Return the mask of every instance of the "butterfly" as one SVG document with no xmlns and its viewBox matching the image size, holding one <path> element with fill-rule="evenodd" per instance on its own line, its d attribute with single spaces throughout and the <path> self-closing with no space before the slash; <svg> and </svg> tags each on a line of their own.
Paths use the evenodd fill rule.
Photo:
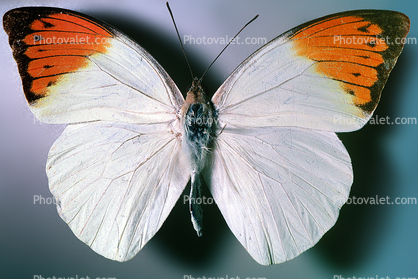
<svg viewBox="0 0 418 279">
<path fill-rule="evenodd" d="M 403 48 L 410 26 L 409 18 L 400 12 L 377 10 L 356 10 L 329 15 L 298 26 L 277 37 L 257 50 L 235 69 L 209 100 L 198 79 L 194 79 L 185 99 L 167 73 L 145 49 L 111 26 L 83 14 L 65 9 L 40 7 L 25 7 L 11 10 L 4 15 L 3 24 L 22 80 L 23 90 L 32 113 L 42 122 L 68 124 L 49 151 L 46 167 L 50 190 L 57 201 L 58 213 L 78 238 L 104 257 L 118 261 L 128 261 L 157 233 L 190 180 L 191 186 L 189 205 L 193 227 L 201 236 L 203 215 L 201 205 L 195 201 L 202 197 L 201 186 L 204 181 L 231 231 L 254 259 L 262 265 L 276 264 L 292 259 L 316 244 L 336 222 L 340 209 L 348 198 L 353 179 L 353 173 L 350 157 L 336 133 L 358 130 L 367 123 L 377 106 L 383 87 Z"/>
</svg>

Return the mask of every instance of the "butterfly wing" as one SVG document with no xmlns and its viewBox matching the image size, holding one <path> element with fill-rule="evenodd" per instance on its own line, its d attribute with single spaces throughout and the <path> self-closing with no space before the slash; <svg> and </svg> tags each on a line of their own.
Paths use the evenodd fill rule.
<svg viewBox="0 0 418 279">
<path fill-rule="evenodd" d="M 221 136 L 217 139 L 210 167 L 205 170 L 204 177 L 214 199 L 233 233 L 256 261 L 264 265 L 279 263 L 292 259 L 315 244 L 335 223 L 340 209 L 347 199 L 353 179 L 350 157 L 335 133 L 297 128 L 288 129 L 284 127 L 239 129 L 225 127 Z"/>
<path fill-rule="evenodd" d="M 404 14 L 387 11 L 353 11 L 328 16 L 305 24 L 286 32 L 258 50 L 242 63 L 228 78 L 215 94 L 212 99 L 218 114 L 220 131 L 215 142 L 210 166 L 205 170 L 204 177 L 217 204 L 231 230 L 255 260 L 262 264 L 275 264 L 291 259 L 313 246 L 336 221 L 341 206 L 346 202 L 353 179 L 350 157 L 334 132 L 351 131 L 361 128 L 370 118 L 378 103 L 381 91 L 403 47 L 403 41 L 409 30 L 409 20 Z"/>
<path fill-rule="evenodd" d="M 236 68 L 214 95 L 213 102 L 218 110 L 220 121 L 230 125 L 251 127 L 276 126 L 293 126 L 338 132 L 351 131 L 361 128 L 370 118 L 378 103 L 382 89 L 403 48 L 405 38 L 409 30 L 409 18 L 399 12 L 366 10 L 346 12 L 332 15 L 309 22 L 293 29 L 274 39 L 254 53 Z"/>
<path fill-rule="evenodd" d="M 168 215 L 189 180 L 188 164 L 181 151 L 181 129 L 176 115 L 184 100 L 172 80 L 157 62 L 144 50 L 118 31 L 93 19 L 75 12 L 52 8 L 20 8 L 8 12 L 4 17 L 4 24 L 22 80 L 24 91 L 31 110 L 39 120 L 51 123 L 70 123 L 52 147 L 47 160 L 47 172 L 50 189 L 56 199 L 60 216 L 70 227 L 76 236 L 101 255 L 114 260 L 125 261 L 133 257 L 158 230 Z"/>
<path fill-rule="evenodd" d="M 84 15 L 72 11 L 54 8 L 38 8 L 32 7 L 15 9 L 6 13 L 3 19 L 3 26 L 9 37 L 9 41 L 22 78 L 23 89 L 32 112 L 39 120 L 50 123 L 73 123 L 100 120 L 142 123 L 159 123 L 171 120 L 184 101 L 183 97 L 174 83 L 162 67 L 143 49 L 120 32 L 105 24 Z"/>
<path fill-rule="evenodd" d="M 113 260 L 126 261 L 133 257 L 159 229 L 177 201 L 189 179 L 187 169 L 188 165 L 181 153 L 181 141 L 167 132 L 165 125 L 144 125 L 113 123 L 98 121 L 88 123 L 68 126 L 52 147 L 48 155 L 47 168 L 50 189 L 57 201 L 59 215 L 70 227 L 76 236 L 98 253 Z"/>
</svg>

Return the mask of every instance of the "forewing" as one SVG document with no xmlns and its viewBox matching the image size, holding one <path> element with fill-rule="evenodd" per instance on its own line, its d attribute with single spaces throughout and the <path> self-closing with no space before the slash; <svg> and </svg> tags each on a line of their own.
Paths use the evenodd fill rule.
<svg viewBox="0 0 418 279">
<path fill-rule="evenodd" d="M 256 128 L 245 130 L 229 129 L 227 125 L 218 138 L 214 147 L 211 164 L 204 170 L 204 177 L 214 199 L 232 232 L 256 261 L 264 265 L 280 263 L 291 259 L 313 246 L 336 222 L 340 207 L 346 202 L 353 179 L 350 157 L 339 139 L 333 132 L 317 131 L 300 128 Z"/>
<path fill-rule="evenodd" d="M 228 125 L 245 127 L 284 126 L 302 127 L 337 132 L 357 130 L 362 127 L 370 118 L 378 103 L 382 89 L 402 50 L 409 27 L 409 18 L 403 14 L 391 11 L 364 10 L 345 12 L 327 16 L 307 23 L 293 29 L 274 39 L 247 58 L 228 78 L 215 94 L 212 100 L 219 113 L 219 120 Z"/>
<path fill-rule="evenodd" d="M 3 19 L 3 26 L 9 37 L 9 41 L 22 78 L 24 93 L 32 111 L 39 120 L 51 123 L 73 123 L 99 120 L 138 123 L 158 123 L 170 121 L 174 118 L 174 114 L 179 110 L 184 99 L 176 86 L 162 67 L 143 49 L 123 34 L 111 27 L 90 17 L 68 10 L 53 8 L 24 7 L 12 10 L 6 13 Z"/>
<path fill-rule="evenodd" d="M 50 189 L 57 201 L 59 215 L 70 227 L 76 236 L 98 253 L 107 258 L 119 261 L 126 261 L 133 257 L 159 229 L 178 199 L 189 179 L 189 171 L 187 163 L 182 155 L 180 139 L 164 125 L 145 125 L 119 124 L 103 122 L 94 122 L 85 124 L 69 125 L 51 148 L 47 163 L 47 171 Z"/>
</svg>

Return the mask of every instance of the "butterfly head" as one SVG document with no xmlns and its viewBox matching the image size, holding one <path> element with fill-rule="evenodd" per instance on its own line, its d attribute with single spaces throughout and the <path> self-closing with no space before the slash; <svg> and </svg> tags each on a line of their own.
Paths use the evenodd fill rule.
<svg viewBox="0 0 418 279">
<path fill-rule="evenodd" d="M 205 92 L 202 86 L 201 87 L 201 82 L 198 78 L 194 78 L 194 79 L 190 88 L 187 93 L 186 98 L 185 105 L 189 106 L 190 104 L 201 103 L 207 103 L 207 100 Z"/>
</svg>

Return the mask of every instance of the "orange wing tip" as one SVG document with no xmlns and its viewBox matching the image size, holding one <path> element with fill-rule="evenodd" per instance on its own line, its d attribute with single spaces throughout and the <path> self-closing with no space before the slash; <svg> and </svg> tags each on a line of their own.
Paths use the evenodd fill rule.
<svg viewBox="0 0 418 279">
<path fill-rule="evenodd" d="M 316 61 L 316 72 L 329 78 L 340 82 L 342 88 L 349 94 L 354 96 L 354 104 L 370 115 L 374 111 L 379 101 L 382 89 L 404 46 L 405 39 L 410 29 L 410 22 L 407 16 L 399 12 L 376 10 L 362 10 L 339 13 L 327 16 L 307 23 L 293 29 L 285 34 L 292 42 L 297 55 Z"/>
<path fill-rule="evenodd" d="M 54 8 L 32 7 L 26 7 L 10 10 L 3 16 L 3 26 L 9 37 L 9 42 L 21 76 L 26 99 L 31 104 L 48 94 L 48 87 L 58 83 L 62 75 L 79 70 L 87 65 L 89 61 L 87 57 L 95 53 L 104 53 L 110 45 L 111 40 L 115 35 L 113 28 L 90 17 L 69 10 Z"/>
</svg>

